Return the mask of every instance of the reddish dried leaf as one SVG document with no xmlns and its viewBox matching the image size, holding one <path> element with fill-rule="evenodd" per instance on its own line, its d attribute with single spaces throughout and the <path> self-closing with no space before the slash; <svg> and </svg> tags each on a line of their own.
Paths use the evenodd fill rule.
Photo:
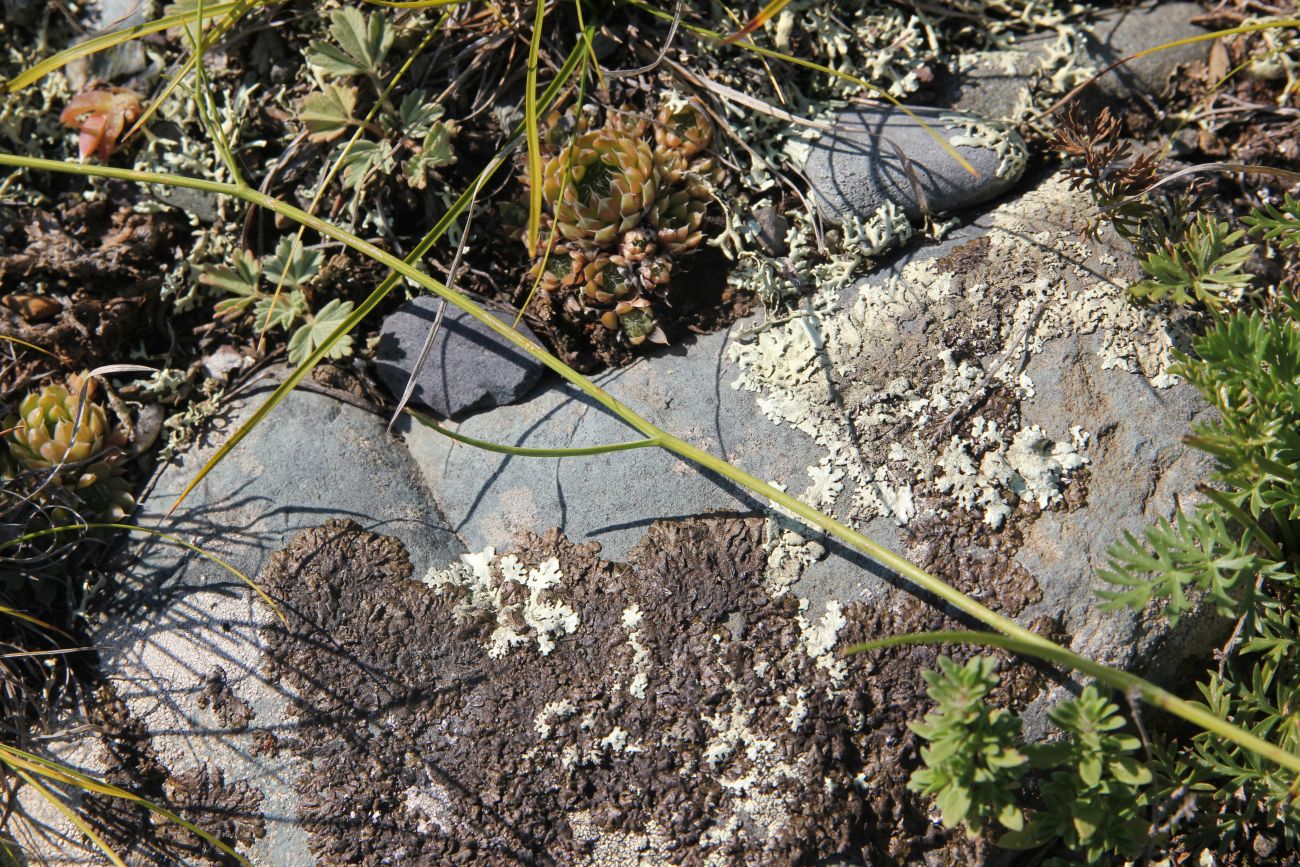
<svg viewBox="0 0 1300 867">
<path fill-rule="evenodd" d="M 79 130 L 79 152 L 82 159 L 86 158 L 95 153 L 101 161 L 106 161 L 117 146 L 118 140 L 127 124 L 135 121 L 141 115 L 142 107 L 139 97 L 127 89 L 112 87 L 99 87 L 84 91 L 73 98 L 61 113 L 60 120 L 65 126 Z"/>
</svg>

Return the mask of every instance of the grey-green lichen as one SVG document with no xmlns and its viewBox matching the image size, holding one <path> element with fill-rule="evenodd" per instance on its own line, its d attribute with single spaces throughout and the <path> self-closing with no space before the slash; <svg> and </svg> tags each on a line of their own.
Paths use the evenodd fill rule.
<svg viewBox="0 0 1300 867">
<path fill-rule="evenodd" d="M 496 557 L 494 548 L 489 547 L 480 552 L 463 554 L 458 561 L 441 570 L 432 570 L 420 580 L 435 589 L 452 588 L 460 591 L 463 596 L 454 614 L 462 622 L 487 619 L 495 625 L 484 646 L 490 657 L 499 658 L 518 646 L 535 643 L 542 656 L 554 649 L 556 637 L 573 633 L 579 625 L 579 614 L 561 597 L 563 576 L 557 558 L 550 558 L 529 569 L 513 554 Z"/>
<path fill-rule="evenodd" d="M 999 160 L 995 173 L 998 178 L 1015 180 L 1021 178 L 1028 161 L 1028 149 L 1018 132 L 1008 124 L 979 118 L 969 114 L 946 114 L 939 119 L 948 129 L 962 129 L 962 134 L 949 138 L 950 145 L 982 148 L 994 151 Z"/>
<path fill-rule="evenodd" d="M 1168 372 L 1181 329 L 1157 310 L 1132 304 L 1124 284 L 1135 264 L 1121 245 L 1108 246 L 1081 239 L 1077 229 L 1088 203 L 1057 176 L 1014 202 L 997 209 L 979 255 L 969 254 L 956 269 L 934 259 L 909 263 L 897 277 L 851 287 L 838 275 L 816 290 L 793 315 L 773 316 L 762 325 L 738 336 L 727 352 L 740 371 L 732 387 L 752 392 L 760 409 L 774 423 L 799 428 L 825 449 L 824 457 L 811 467 L 801 498 L 855 524 L 883 516 L 905 525 L 915 517 L 923 499 L 947 498 L 996 528 L 1010 515 L 1010 495 L 1049 507 L 1087 460 L 1088 432 L 1076 424 L 1057 431 L 1013 420 L 1003 424 L 967 408 L 992 387 L 1031 407 L 1036 387 L 1023 368 L 1049 339 L 1094 334 L 1098 367 L 1131 370 L 1159 389 L 1176 381 Z M 769 581 L 788 582 L 818 553 L 778 516 L 773 516 Z M 981 357 L 959 357 L 942 345 L 944 333 L 975 339 L 990 350 Z"/>
</svg>

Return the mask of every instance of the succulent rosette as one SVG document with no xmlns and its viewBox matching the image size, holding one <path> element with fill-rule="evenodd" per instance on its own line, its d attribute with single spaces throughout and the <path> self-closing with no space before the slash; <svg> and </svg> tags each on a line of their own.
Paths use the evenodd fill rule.
<svg viewBox="0 0 1300 867">
<path fill-rule="evenodd" d="M 115 518 L 123 516 L 133 503 L 127 483 L 120 476 L 119 462 L 127 439 L 120 427 L 111 424 L 104 406 L 95 400 L 95 382 L 74 374 L 63 384 L 51 384 L 29 393 L 19 404 L 17 414 L 6 418 L 5 443 L 9 456 L 17 466 L 29 471 L 58 469 L 50 482 L 71 490 L 98 515 Z"/>
<path fill-rule="evenodd" d="M 647 222 L 654 230 L 658 244 L 671 253 L 682 253 L 696 249 L 703 240 L 702 223 L 707 210 L 707 202 L 695 196 L 691 189 L 679 189 L 667 192 L 655 201 L 647 217 Z"/>
<path fill-rule="evenodd" d="M 635 298 L 630 300 L 619 302 L 614 309 L 606 312 L 601 318 L 602 324 L 611 331 L 619 331 L 631 345 L 636 346 L 648 340 L 652 342 L 663 344 L 667 343 L 667 339 L 653 315 L 650 302 L 644 298 Z"/>
<path fill-rule="evenodd" d="M 659 176 L 649 142 L 603 129 L 579 134 L 571 144 L 549 160 L 544 167 L 543 196 L 553 206 L 554 228 L 567 241 L 594 248 L 613 246 L 622 234 L 636 227 L 655 199 L 659 185 Z"/>
</svg>

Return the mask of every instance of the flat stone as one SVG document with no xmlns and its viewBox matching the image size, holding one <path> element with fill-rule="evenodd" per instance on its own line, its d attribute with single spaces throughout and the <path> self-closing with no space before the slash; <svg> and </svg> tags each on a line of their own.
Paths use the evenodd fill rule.
<svg viewBox="0 0 1300 867">
<path fill-rule="evenodd" d="M 937 84 L 938 103 L 999 120 L 1018 120 L 1017 115 L 1031 104 L 1035 79 L 1058 71 L 1060 45 L 1056 34 L 1040 34 L 1025 37 L 1007 48 L 959 57 L 957 73 L 945 76 Z M 1200 5 L 1189 2 L 1147 3 L 1100 16 L 1087 30 L 1078 63 L 1098 71 L 1121 58 L 1155 46 L 1202 34 L 1206 31 L 1190 21 L 1205 11 Z M 1120 108 L 1133 102 L 1134 97 L 1151 100 L 1164 94 L 1177 67 L 1206 59 L 1212 42 L 1202 41 L 1160 51 L 1131 61 L 1103 76 L 1080 96 L 1091 111 L 1107 104 Z"/>
<path fill-rule="evenodd" d="M 208 559 L 155 538 L 141 537 L 119 579 L 123 584 L 113 610 L 94 632 L 104 677 L 152 737 L 152 746 L 173 778 L 220 769 L 226 791 L 241 791 L 259 803 L 266 835 L 244 851 L 255 864 L 311 864 L 294 786 L 303 762 L 275 745 L 294 735 L 289 708 L 301 697 L 263 671 L 263 629 L 277 617 L 243 582 Z M 337 516 L 347 516 L 363 527 L 402 540 L 415 570 L 443 567 L 465 550 L 447 527 L 402 445 L 385 434 L 385 420 L 314 393 L 292 392 L 191 494 L 170 519 L 165 514 L 220 441 L 270 392 L 251 396 L 211 441 L 167 466 L 138 518 L 139 524 L 182 537 L 256 580 L 268 557 L 298 532 Z"/>
<path fill-rule="evenodd" d="M 1101 613 L 1094 590 L 1107 545 L 1171 511 L 1207 474 L 1210 462 L 1179 442 L 1203 406 L 1192 388 L 1163 376 L 1172 325 L 1128 300 L 1125 286 L 1141 272 L 1130 249 L 1114 236 L 1099 244 L 1078 240 L 1088 203 L 1053 177 L 1027 199 L 999 207 L 943 243 L 920 248 L 844 294 L 838 305 L 814 305 L 820 312 L 741 337 L 754 322 L 740 322 L 727 333 L 704 336 L 596 380 L 657 425 L 807 499 L 822 496 L 821 506 L 889 547 L 981 596 L 1015 598 L 1015 617 L 1058 619 L 1076 648 L 1111 664 L 1172 672 L 1180 661 L 1204 648 L 1212 629 L 1180 637 L 1125 612 Z M 651 523 L 711 512 L 763 514 L 766 505 L 728 482 L 653 448 L 589 457 L 523 458 L 476 451 L 416 425 L 405 432 L 410 449 L 452 526 L 471 550 L 508 548 L 517 533 L 559 527 L 575 542 L 597 541 L 611 560 L 626 558 Z M 805 596 L 814 610 L 831 600 L 881 603 L 898 595 L 904 582 L 815 533 L 795 534 L 769 523 L 768 590 Z M 638 435 L 568 384 L 555 384 L 520 404 L 477 415 L 458 427 L 464 434 L 513 445 L 575 447 L 637 439 Z M 1040 431 L 1046 447 L 1070 452 L 1076 440 L 1082 468 L 1048 472 L 1043 493 L 1011 491 L 1026 482 L 1016 470 L 1003 487 L 981 488 L 974 475 L 953 482 L 974 500 L 991 495 L 988 506 L 959 507 L 937 487 L 945 452 L 955 461 L 975 418 L 1007 450 L 1018 432 Z M 1034 350 L 1009 371 L 1003 359 L 1026 339 Z M 966 345 L 965 368 L 943 351 Z M 934 432 L 953 415 L 961 420 L 952 431 Z M 982 377 L 991 383 L 988 394 L 970 391 Z"/>
<path fill-rule="evenodd" d="M 819 202 L 837 222 L 851 216 L 867 221 L 878 217 L 879 210 L 890 202 L 914 219 L 924 211 L 937 214 L 964 209 L 1000 195 L 1017 182 L 1025 166 L 1026 147 L 1015 130 L 995 128 L 973 115 L 960 115 L 944 109 L 917 107 L 908 108 L 954 147 L 976 172 L 968 172 L 919 122 L 891 105 L 855 106 L 839 111 L 833 123 L 835 132 L 823 132 L 811 144 L 803 169 Z"/>
<path fill-rule="evenodd" d="M 503 339 L 465 312 L 449 305 L 417 379 L 411 398 L 446 419 L 517 402 L 536 384 L 544 369 L 542 364 Z M 384 320 L 375 356 L 376 372 L 395 397 L 401 397 L 435 318 L 441 300 L 428 295 L 409 301 Z M 488 311 L 505 323 L 513 325 L 513 316 L 497 311 Z M 532 341 L 538 338 L 521 322 L 517 330 Z"/>
</svg>

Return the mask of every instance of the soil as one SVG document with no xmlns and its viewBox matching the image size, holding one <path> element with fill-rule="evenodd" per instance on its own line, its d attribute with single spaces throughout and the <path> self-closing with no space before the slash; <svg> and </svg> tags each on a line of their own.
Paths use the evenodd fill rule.
<svg viewBox="0 0 1300 867">
<path fill-rule="evenodd" d="M 464 616 L 463 591 L 448 584 L 437 590 L 415 580 L 401 544 L 340 519 L 301 534 L 270 560 L 260 579 L 290 617 L 265 628 L 267 671 L 303 696 L 294 709 L 298 724 L 280 742 L 310 764 L 298 785 L 314 855 L 324 863 L 635 863 L 638 856 L 685 864 L 914 863 L 976 863 L 983 857 L 977 843 L 938 830 L 925 804 L 905 789 L 916 760 L 915 737 L 906 726 L 929 706 L 917 671 L 934 666 L 937 649 L 895 649 L 841 662 L 809 655 L 805 631 L 821 612 L 802 613 L 793 597 L 770 598 L 760 590 L 764 556 L 761 519 L 705 517 L 653 526 L 627 564 L 600 560 L 597 544 L 574 545 L 557 531 L 521 538 L 514 553 L 526 568 L 555 557 L 564 581 L 553 593 L 581 617 L 578 629 L 543 656 L 534 645 L 493 658 L 482 649 L 494 624 Z M 898 632 L 958 625 L 920 600 L 905 598 L 886 608 L 848 605 L 838 646 Z M 1020 707 L 1042 688 L 1039 672 L 1010 664 L 997 701 Z M 1036 596 L 1026 575 L 1011 570 L 990 600 L 1011 615 Z M 642 613 L 634 631 L 627 626 L 630 609 Z M 636 672 L 645 674 L 640 698 L 633 683 Z"/>
</svg>

